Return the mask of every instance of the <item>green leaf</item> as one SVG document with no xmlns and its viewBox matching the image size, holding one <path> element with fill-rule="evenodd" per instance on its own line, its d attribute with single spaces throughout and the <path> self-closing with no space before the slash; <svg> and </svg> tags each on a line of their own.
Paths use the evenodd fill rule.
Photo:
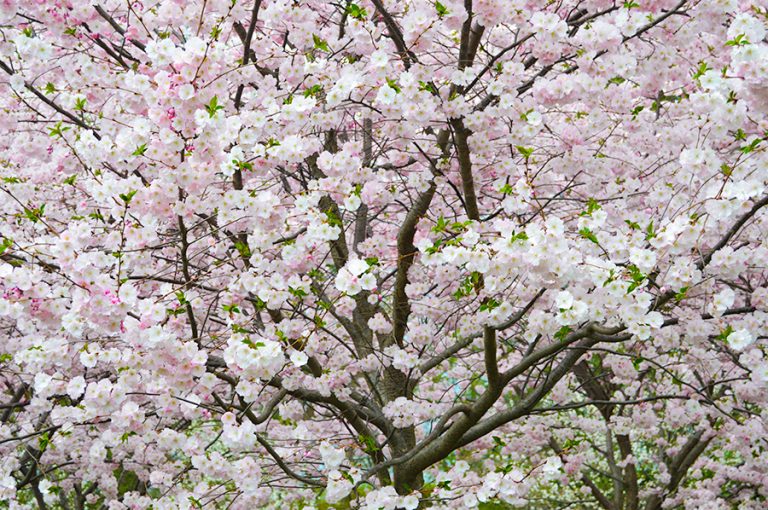
<svg viewBox="0 0 768 510">
<path fill-rule="evenodd" d="M 636 265 L 632 264 L 627 267 L 630 273 L 629 275 L 632 281 L 627 290 L 627 294 L 631 293 L 643 283 L 647 277 L 644 273 L 642 273 Z"/>
<path fill-rule="evenodd" d="M 727 338 L 730 334 L 734 332 L 734 330 L 732 326 L 727 324 L 726 328 L 715 338 L 723 342 L 726 342 Z"/>
<path fill-rule="evenodd" d="M 44 89 L 47 94 L 54 94 L 56 91 L 56 89 L 53 83 L 49 82 L 48 82 L 45 87 Z"/>
<path fill-rule="evenodd" d="M 147 150 L 147 145 L 145 144 L 141 144 L 133 151 L 132 155 L 135 156 L 141 156 L 145 154 Z"/>
<path fill-rule="evenodd" d="M 0 242 L 0 256 L 4 253 L 13 245 L 13 241 L 9 238 L 5 237 L 7 238 L 3 238 L 2 242 Z"/>
<path fill-rule="evenodd" d="M 356 4 L 352 3 L 347 5 L 346 10 L 347 14 L 354 19 L 363 20 L 368 17 L 367 11 Z"/>
<path fill-rule="evenodd" d="M 652 219 L 645 230 L 646 234 L 645 240 L 650 240 L 656 237 L 656 232 L 654 228 L 654 223 Z"/>
<path fill-rule="evenodd" d="M 329 52 L 330 52 L 330 50 L 327 42 L 316 35 L 314 33 L 313 36 L 314 48 L 322 51 Z"/>
<path fill-rule="evenodd" d="M 565 340 L 567 336 L 572 330 L 569 326 L 563 326 L 555 333 L 554 338 L 560 341 L 564 341 Z"/>
<path fill-rule="evenodd" d="M 401 88 L 400 87 L 397 83 L 397 81 L 386 77 L 386 81 L 389 87 L 393 89 L 396 93 L 400 93 L 401 92 Z"/>
<path fill-rule="evenodd" d="M 332 226 L 342 227 L 343 225 L 341 220 L 336 214 L 333 207 L 329 207 L 325 212 L 328 224 Z"/>
<path fill-rule="evenodd" d="M 609 275 L 607 279 L 604 282 L 602 286 L 605 287 L 611 283 L 616 280 L 614 269 L 610 269 Z"/>
<path fill-rule="evenodd" d="M 534 149 L 533 148 L 529 148 L 522 146 L 518 145 L 514 147 L 518 150 L 518 151 L 526 160 L 527 161 L 532 155 L 534 151 Z"/>
<path fill-rule="evenodd" d="M 433 246 L 429 247 L 426 249 L 426 253 L 431 255 L 438 252 L 443 244 L 443 240 L 442 239 L 438 239 L 433 245 Z"/>
<path fill-rule="evenodd" d="M 290 287 L 288 289 L 290 294 L 296 297 L 301 298 L 302 298 L 308 295 L 306 291 L 301 288 L 296 288 L 288 286 Z"/>
<path fill-rule="evenodd" d="M 127 493 L 137 489 L 141 482 L 135 472 L 126 470 L 122 467 L 115 469 L 114 474 L 117 480 L 118 497 L 121 497 Z"/>
<path fill-rule="evenodd" d="M 759 138 L 756 138 L 749 144 L 740 148 L 740 151 L 744 154 L 748 154 L 754 151 L 757 147 L 763 140 Z"/>
<path fill-rule="evenodd" d="M 319 84 L 316 84 L 311 87 L 307 89 L 303 92 L 304 97 L 315 97 L 319 95 L 323 91 L 323 87 Z"/>
<path fill-rule="evenodd" d="M 184 306 L 185 305 L 190 304 L 185 295 L 183 291 L 179 290 L 180 291 L 176 291 L 175 295 L 180 305 Z"/>
<path fill-rule="evenodd" d="M 234 159 L 231 161 L 241 170 L 245 170 L 252 171 L 253 169 L 253 163 L 241 161 Z"/>
<path fill-rule="evenodd" d="M 68 184 L 66 185 L 74 186 L 76 179 L 77 175 L 75 174 L 72 175 L 68 177 L 63 180 L 63 184 Z"/>
<path fill-rule="evenodd" d="M 591 216 L 596 211 L 602 208 L 598 202 L 593 198 L 589 198 L 587 202 L 587 209 L 578 215 L 583 217 L 586 216 Z"/>
<path fill-rule="evenodd" d="M 712 69 L 705 63 L 707 62 L 701 61 L 696 69 L 692 73 L 692 78 L 697 81 L 708 71 Z"/>
<path fill-rule="evenodd" d="M 580 230 L 579 229 L 579 234 L 583 237 L 587 239 L 595 244 L 599 245 L 599 242 L 596 236 L 589 228 L 585 227 Z"/>
<path fill-rule="evenodd" d="M 71 129 L 69 126 L 64 126 L 62 121 L 60 121 L 55 124 L 55 126 L 49 129 L 49 137 L 63 137 L 64 132 Z"/>
<path fill-rule="evenodd" d="M 374 437 L 366 435 L 360 435 L 358 439 L 364 446 L 365 451 L 369 452 L 375 452 L 381 450 L 377 445 Z"/>
<path fill-rule="evenodd" d="M 435 5 L 436 11 L 439 17 L 441 18 L 449 14 L 447 7 L 440 2 L 436 0 Z"/>
<path fill-rule="evenodd" d="M 743 34 L 738 34 L 735 38 L 730 40 L 725 43 L 726 46 L 734 46 L 732 47 L 742 46 L 750 44 L 750 43 L 746 38 L 745 34 L 741 33 Z"/>
<path fill-rule="evenodd" d="M 75 110 L 79 111 L 83 111 L 85 110 L 85 106 L 87 101 L 86 98 L 76 98 L 75 103 L 75 107 L 74 105 Z"/>
<path fill-rule="evenodd" d="M 448 226 L 448 221 L 441 215 L 437 220 L 436 225 L 432 227 L 432 232 L 437 233 L 445 232 Z"/>
<path fill-rule="evenodd" d="M 230 304 L 232 305 L 222 305 L 222 309 L 229 314 L 238 313 L 240 313 L 240 310 L 238 306 L 234 304 Z"/>
<path fill-rule="evenodd" d="M 482 303 L 479 309 L 481 312 L 486 311 L 491 311 L 496 308 L 500 306 L 500 302 L 499 302 L 493 298 L 488 299 Z"/>
<path fill-rule="evenodd" d="M 28 219 L 34 223 L 37 223 L 42 217 L 44 213 L 45 204 L 43 204 L 37 208 L 30 209 L 25 207 L 24 210 L 24 214 Z"/>
<path fill-rule="evenodd" d="M 469 276 L 464 279 L 457 290 L 453 293 L 453 297 L 457 300 L 470 295 L 475 288 L 480 279 L 480 273 L 476 272 L 472 272 Z"/>
<path fill-rule="evenodd" d="M 211 118 L 213 118 L 219 110 L 223 110 L 224 108 L 223 106 L 218 104 L 218 97 L 214 95 L 209 104 L 205 106 L 206 110 Z"/>
<path fill-rule="evenodd" d="M 101 211 L 97 211 L 95 212 L 87 214 L 89 218 L 103 222 L 105 222 L 103 215 L 99 212 Z"/>
<path fill-rule="evenodd" d="M 118 196 L 122 199 L 126 206 L 129 204 L 137 192 L 137 190 L 131 190 L 127 193 L 122 193 Z"/>
<path fill-rule="evenodd" d="M 48 432 L 44 433 L 38 437 L 38 448 L 41 452 L 45 450 L 50 442 L 50 435 Z"/>
<path fill-rule="evenodd" d="M 432 82 L 429 82 L 419 81 L 419 90 L 431 92 L 430 93 L 437 96 L 438 92 L 435 86 Z"/>
<path fill-rule="evenodd" d="M 614 76 L 608 80 L 608 85 L 607 83 L 606 88 L 612 84 L 619 85 L 625 82 L 627 80 L 626 79 L 620 76 Z"/>
<path fill-rule="evenodd" d="M 528 237 L 526 232 L 525 231 L 521 231 L 521 232 L 513 234 L 510 239 L 510 244 L 514 244 L 517 241 L 524 241 L 528 240 Z"/>
<path fill-rule="evenodd" d="M 241 257 L 246 258 L 250 258 L 251 256 L 251 251 L 247 243 L 244 243 L 240 241 L 239 241 L 235 243 L 235 247 L 241 256 Z"/>
</svg>

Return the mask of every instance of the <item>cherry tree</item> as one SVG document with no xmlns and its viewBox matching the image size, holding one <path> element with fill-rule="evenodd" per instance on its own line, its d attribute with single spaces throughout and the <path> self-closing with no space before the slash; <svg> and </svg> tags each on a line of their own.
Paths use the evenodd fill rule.
<svg viewBox="0 0 768 510">
<path fill-rule="evenodd" d="M 0 495 L 0 507 L 68 510 L 306 508 L 502 508 L 622 510 L 764 508 L 768 497 L 768 357 L 768 155 L 768 9 L 749 0 L 158 0 L 0 0 Z"/>
</svg>

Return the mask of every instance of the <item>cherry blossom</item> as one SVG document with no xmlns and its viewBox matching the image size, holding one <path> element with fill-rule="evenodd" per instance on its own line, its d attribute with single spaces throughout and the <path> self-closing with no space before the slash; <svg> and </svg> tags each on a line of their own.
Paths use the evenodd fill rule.
<svg viewBox="0 0 768 510">
<path fill-rule="evenodd" d="M 232 509 L 601 508 L 607 510 L 763 508 L 768 494 L 765 454 L 768 425 L 768 107 L 768 11 L 760 2 L 731 0 L 537 1 L 529 0 L 349 0 L 161 0 L 156 2 L 0 0 L 0 507 L 12 509 Z"/>
</svg>

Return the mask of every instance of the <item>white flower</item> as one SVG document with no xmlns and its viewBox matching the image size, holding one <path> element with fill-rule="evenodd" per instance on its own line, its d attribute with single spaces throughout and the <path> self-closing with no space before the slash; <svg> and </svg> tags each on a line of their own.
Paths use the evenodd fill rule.
<svg viewBox="0 0 768 510">
<path fill-rule="evenodd" d="M 726 310 L 732 306 L 735 300 L 735 294 L 733 290 L 729 288 L 726 288 L 714 296 L 711 306 L 712 315 L 717 317 L 721 316 Z"/>
<path fill-rule="evenodd" d="M 398 506 L 399 498 L 395 489 L 391 486 L 387 486 L 380 489 L 369 492 L 366 496 L 364 510 L 393 510 Z"/>
<path fill-rule="evenodd" d="M 349 211 L 354 211 L 358 209 L 361 204 L 361 200 L 359 196 L 355 194 L 348 196 L 344 201 L 344 208 Z"/>
<path fill-rule="evenodd" d="M 198 37 L 192 37 L 186 40 L 185 46 L 185 50 L 194 56 L 203 56 L 205 53 L 207 44 L 204 40 Z"/>
<path fill-rule="evenodd" d="M 537 126 L 542 123 L 542 116 L 540 112 L 536 111 L 532 111 L 526 115 L 526 119 L 529 125 Z"/>
<path fill-rule="evenodd" d="M 536 11 L 531 17 L 529 22 L 536 33 L 543 34 L 550 34 L 559 37 L 564 37 L 567 33 L 568 28 L 567 25 L 557 14 L 543 11 Z"/>
<path fill-rule="evenodd" d="M 290 355 L 290 359 L 293 364 L 297 367 L 301 367 L 307 364 L 308 357 L 303 351 L 294 350 Z"/>
<path fill-rule="evenodd" d="M 556 457 L 550 457 L 543 466 L 542 470 L 545 475 L 549 477 L 553 477 L 559 474 L 560 470 L 563 465 L 561 460 Z"/>
<path fill-rule="evenodd" d="M 359 276 L 369 269 L 367 261 L 357 258 L 352 258 L 346 263 L 345 267 L 349 272 L 355 276 Z"/>
<path fill-rule="evenodd" d="M 764 359 L 762 363 L 752 370 L 754 376 L 758 381 L 763 382 L 768 382 L 768 362 L 767 364 Z"/>
<path fill-rule="evenodd" d="M 228 365 L 240 367 L 248 376 L 263 379 L 270 379 L 282 369 L 284 362 L 284 355 L 280 343 L 264 338 L 245 338 L 241 335 L 234 335 L 228 340 L 228 345 L 224 352 L 224 358 Z"/>
<path fill-rule="evenodd" d="M 347 263 L 338 273 L 335 280 L 335 285 L 337 289 L 350 295 L 354 295 L 358 293 L 362 290 L 372 290 L 376 288 L 376 280 L 373 274 L 365 272 L 369 269 L 368 263 L 361 259 L 357 258 L 352 258 Z"/>
<path fill-rule="evenodd" d="M 630 261 L 636 265 L 641 272 L 648 273 L 653 269 L 656 263 L 656 255 L 653 251 L 645 249 L 634 249 L 630 251 Z"/>
<path fill-rule="evenodd" d="M 297 96 L 293 98 L 290 104 L 285 107 L 286 111 L 304 112 L 308 111 L 316 106 L 316 100 L 312 97 Z"/>
<path fill-rule="evenodd" d="M 185 101 L 190 99 L 195 96 L 195 89 L 193 85 L 189 84 L 185 84 L 178 87 L 178 97 Z"/>
<path fill-rule="evenodd" d="M 418 497 L 412 494 L 402 498 L 399 502 L 398 507 L 406 510 L 414 510 L 418 507 L 419 501 Z"/>
<path fill-rule="evenodd" d="M 16 0 L 6 0 L 4 1 L 0 1 L 0 23 L 6 23 L 11 21 L 15 17 L 16 11 L 18 7 Z M 4 499 L 1 497 L 0 495 L 0 499 Z"/>
<path fill-rule="evenodd" d="M 392 104 L 397 94 L 397 92 L 387 84 L 386 84 L 380 88 L 376 98 L 376 102 L 384 104 Z"/>
<path fill-rule="evenodd" d="M 346 457 L 343 449 L 334 449 L 327 441 L 323 441 L 319 447 L 320 454 L 327 469 L 333 470 L 339 467 Z"/>
<path fill-rule="evenodd" d="M 740 351 L 744 349 L 751 344 L 754 340 L 754 338 L 750 332 L 746 329 L 740 329 L 729 334 L 727 338 L 728 344 L 733 348 Z"/>
<path fill-rule="evenodd" d="M 396 349 L 391 353 L 392 357 L 392 366 L 404 373 L 408 373 L 409 370 L 418 364 L 418 358 L 413 354 L 401 349 Z"/>
<path fill-rule="evenodd" d="M 83 366 L 87 368 L 92 368 L 96 366 L 97 359 L 96 354 L 86 351 L 81 351 L 79 357 L 80 360 Z"/>
<path fill-rule="evenodd" d="M 194 117 L 196 125 L 201 128 L 207 126 L 212 120 L 209 114 L 205 109 L 199 109 L 194 112 Z"/>
<path fill-rule="evenodd" d="M 9 80 L 11 87 L 16 91 L 22 91 L 25 87 L 24 77 L 17 73 L 12 75 Z"/>
<path fill-rule="evenodd" d="M 562 291 L 557 294 L 555 302 L 558 309 L 570 309 L 573 305 L 574 300 L 572 295 L 567 291 Z"/>
<path fill-rule="evenodd" d="M 386 66 L 388 62 L 388 58 L 386 52 L 379 50 L 375 50 L 370 56 L 370 60 L 371 64 L 375 67 L 382 68 Z"/>
<path fill-rule="evenodd" d="M 67 388 L 67 394 L 73 399 L 77 399 L 84 393 L 86 385 L 84 378 L 82 376 L 78 376 L 69 381 Z"/>
<path fill-rule="evenodd" d="M 588 305 L 584 301 L 574 300 L 570 307 L 561 311 L 557 317 L 558 322 L 563 325 L 569 325 L 579 323 L 586 319 L 589 311 Z"/>
<path fill-rule="evenodd" d="M 351 492 L 353 485 L 350 481 L 344 478 L 340 472 L 334 470 L 329 473 L 328 478 L 328 483 L 325 492 L 325 499 L 329 504 L 334 504 L 339 502 Z"/>
</svg>

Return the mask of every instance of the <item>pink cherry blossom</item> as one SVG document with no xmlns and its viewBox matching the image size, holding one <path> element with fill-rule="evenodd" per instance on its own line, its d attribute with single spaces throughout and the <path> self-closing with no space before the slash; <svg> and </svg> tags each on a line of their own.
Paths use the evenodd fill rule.
<svg viewBox="0 0 768 510">
<path fill-rule="evenodd" d="M 60 509 L 445 508 L 759 509 L 768 497 L 764 439 L 768 430 L 768 117 L 768 12 L 761 2 L 728 0 L 536 1 L 526 0 L 356 0 L 341 2 L 269 0 L 160 0 L 156 2 L 0 0 L 0 508 Z"/>
</svg>

